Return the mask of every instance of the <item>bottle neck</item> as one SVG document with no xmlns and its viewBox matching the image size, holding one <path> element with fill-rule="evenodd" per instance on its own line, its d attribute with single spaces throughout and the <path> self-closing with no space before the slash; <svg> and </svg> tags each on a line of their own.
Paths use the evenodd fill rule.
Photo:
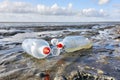
<svg viewBox="0 0 120 80">
<path fill-rule="evenodd" d="M 57 45 L 58 50 L 59 49 L 63 49 L 64 47 L 64 46 L 63 42 L 59 42 Z"/>
<path fill-rule="evenodd" d="M 39 52 L 40 51 L 42 55 L 46 56 L 50 54 L 51 50 L 50 47 L 46 46 L 43 46 L 39 48 Z"/>
</svg>

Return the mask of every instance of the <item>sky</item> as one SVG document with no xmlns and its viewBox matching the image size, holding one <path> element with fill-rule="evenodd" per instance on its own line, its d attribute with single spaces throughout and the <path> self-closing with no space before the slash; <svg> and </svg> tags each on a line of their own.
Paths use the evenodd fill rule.
<svg viewBox="0 0 120 80">
<path fill-rule="evenodd" d="M 108 21 L 120 21 L 120 0 L 0 0 L 0 22 L 91 22 Z"/>
</svg>

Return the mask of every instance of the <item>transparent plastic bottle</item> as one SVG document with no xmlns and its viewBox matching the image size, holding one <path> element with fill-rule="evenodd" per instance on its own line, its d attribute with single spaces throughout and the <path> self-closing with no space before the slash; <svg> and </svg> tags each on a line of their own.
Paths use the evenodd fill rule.
<svg viewBox="0 0 120 80">
<path fill-rule="evenodd" d="M 59 56 L 61 52 L 61 49 L 57 48 L 56 46 L 59 41 L 58 39 L 54 38 L 51 40 L 52 47 L 51 50 L 51 56 Z"/>
<path fill-rule="evenodd" d="M 40 58 L 39 59 L 47 57 L 50 53 L 51 51 L 51 49 L 47 41 L 40 39 L 25 39 L 22 43 L 22 47 L 24 50 L 26 52 L 36 58 Z"/>
<path fill-rule="evenodd" d="M 51 40 L 51 44 L 54 46 L 56 46 L 59 41 L 57 40 L 59 39 L 54 38 Z"/>
<path fill-rule="evenodd" d="M 92 47 L 92 43 L 91 42 L 88 38 L 81 36 L 68 36 L 64 38 L 63 41 L 57 43 L 57 48 L 62 49 L 63 49 L 67 52 L 72 52 L 83 49 L 87 49 Z"/>
</svg>

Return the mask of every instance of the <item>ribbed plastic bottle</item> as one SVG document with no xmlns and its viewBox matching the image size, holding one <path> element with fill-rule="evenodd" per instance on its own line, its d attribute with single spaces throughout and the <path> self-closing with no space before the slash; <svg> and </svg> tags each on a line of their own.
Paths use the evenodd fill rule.
<svg viewBox="0 0 120 80">
<path fill-rule="evenodd" d="M 25 39 L 22 43 L 22 47 L 24 50 L 26 52 L 34 57 L 39 59 L 47 57 L 50 53 L 51 51 L 51 49 L 47 41 L 46 41 L 42 39 Z"/>
<path fill-rule="evenodd" d="M 67 52 L 72 52 L 83 49 L 87 49 L 92 47 L 92 43 L 91 42 L 88 38 L 81 36 L 68 36 L 64 38 L 63 41 L 57 43 L 57 48 L 62 49 L 63 49 Z"/>
</svg>

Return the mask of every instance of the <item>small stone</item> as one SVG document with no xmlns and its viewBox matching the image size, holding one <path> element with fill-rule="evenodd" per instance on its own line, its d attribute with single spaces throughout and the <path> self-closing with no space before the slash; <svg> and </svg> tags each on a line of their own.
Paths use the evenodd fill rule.
<svg viewBox="0 0 120 80">
<path fill-rule="evenodd" d="M 97 69 L 97 73 L 100 74 L 104 74 L 104 71 L 103 71 L 99 69 Z"/>
<path fill-rule="evenodd" d="M 56 80 L 68 80 L 63 76 L 57 76 L 53 79 Z"/>
<path fill-rule="evenodd" d="M 88 66 L 85 66 L 84 70 L 85 69 L 87 70 L 92 69 Z"/>
<path fill-rule="evenodd" d="M 116 80 L 116 79 L 112 77 L 108 77 L 107 80 Z"/>
<path fill-rule="evenodd" d="M 41 72 L 39 73 L 37 73 L 36 76 L 41 78 L 45 77 L 45 74 Z"/>
<path fill-rule="evenodd" d="M 90 69 L 95 70 L 95 68 L 93 67 Z"/>
<path fill-rule="evenodd" d="M 71 77 L 75 76 L 76 74 L 77 76 L 77 71 L 72 71 L 71 73 Z"/>
</svg>

